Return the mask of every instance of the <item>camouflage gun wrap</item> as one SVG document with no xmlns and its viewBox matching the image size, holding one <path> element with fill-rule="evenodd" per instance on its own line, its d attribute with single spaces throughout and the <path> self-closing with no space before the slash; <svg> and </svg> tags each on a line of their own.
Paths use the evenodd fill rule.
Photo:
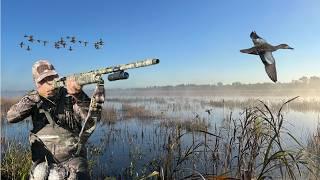
<svg viewBox="0 0 320 180">
<path fill-rule="evenodd" d="M 59 79 L 54 81 L 54 88 L 63 87 L 65 84 L 65 80 L 68 78 L 74 78 L 76 82 L 80 85 L 84 85 L 96 83 L 103 81 L 101 76 L 104 74 L 108 74 L 112 73 L 108 78 L 109 81 L 112 81 L 124 79 L 128 79 L 129 75 L 125 70 L 130 69 L 148 66 L 157 64 L 160 62 L 159 59 L 145 59 L 147 60 L 139 61 L 132 63 L 125 64 L 114 66 L 98 69 L 83 73 L 76 74 L 70 75 L 72 76 L 63 77 Z"/>
</svg>

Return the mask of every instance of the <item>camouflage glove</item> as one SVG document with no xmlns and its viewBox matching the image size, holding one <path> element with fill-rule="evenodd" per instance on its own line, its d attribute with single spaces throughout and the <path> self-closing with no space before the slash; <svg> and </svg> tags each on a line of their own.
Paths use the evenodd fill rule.
<svg viewBox="0 0 320 180">
<path fill-rule="evenodd" d="M 102 79 L 97 85 L 95 90 L 93 94 L 93 98 L 95 98 L 96 103 L 101 104 L 103 104 L 105 99 L 105 95 L 104 82 Z"/>
<path fill-rule="evenodd" d="M 36 104 L 39 103 L 41 99 L 39 93 L 38 95 L 37 91 L 31 91 L 31 93 L 30 91 L 26 97 L 28 100 L 31 100 L 29 101 Z"/>
</svg>

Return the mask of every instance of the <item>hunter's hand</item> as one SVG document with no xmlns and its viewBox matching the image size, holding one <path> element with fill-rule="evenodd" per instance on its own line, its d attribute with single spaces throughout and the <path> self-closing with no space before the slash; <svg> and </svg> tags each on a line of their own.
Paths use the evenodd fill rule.
<svg viewBox="0 0 320 180">
<path fill-rule="evenodd" d="M 82 88 L 75 80 L 74 77 L 70 77 L 72 78 L 67 78 L 66 81 L 66 87 L 68 94 L 72 95 L 80 93 Z"/>
<path fill-rule="evenodd" d="M 105 99 L 105 91 L 104 84 L 103 82 L 99 84 L 98 83 L 95 90 L 93 94 L 94 99 L 95 98 L 97 103 L 104 103 Z"/>
</svg>

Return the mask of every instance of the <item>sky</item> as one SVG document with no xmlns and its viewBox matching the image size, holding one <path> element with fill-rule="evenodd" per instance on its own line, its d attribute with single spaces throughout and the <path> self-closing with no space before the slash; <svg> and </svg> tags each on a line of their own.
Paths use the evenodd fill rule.
<svg viewBox="0 0 320 180">
<path fill-rule="evenodd" d="M 266 74 L 260 59 L 256 56 L 240 53 L 240 49 L 249 48 L 253 45 L 249 35 L 253 30 L 270 43 L 274 45 L 287 42 L 295 50 L 279 50 L 273 54 L 276 60 L 279 82 L 289 82 L 294 79 L 298 79 L 303 76 L 320 76 L 320 0 L 263 0 L 259 1 L 251 0 L 227 0 L 223 1 L 205 0 L 194 1 L 190 0 L 94 0 L 87 1 L 80 0 L 1 0 L 1 90 L 26 90 L 34 88 L 31 71 L 32 64 L 39 59 L 47 59 L 54 65 L 60 76 L 65 76 L 94 69 L 133 62 L 149 58 L 160 58 L 160 64 L 143 68 L 128 70 L 130 76 L 128 80 L 110 82 L 106 82 L 106 88 L 127 88 L 187 84 L 214 84 L 218 82 L 229 83 L 235 82 L 250 83 L 272 82 Z M 74 46 L 74 51 L 53 48 L 53 42 L 67 36 L 74 36 L 81 40 L 85 40 L 90 43 L 88 47 Z M 34 36 L 34 39 L 48 40 L 49 44 L 45 46 L 35 43 L 28 43 L 25 34 Z M 91 43 L 101 38 L 105 43 L 104 48 L 96 50 Z M 32 51 L 27 51 L 18 45 L 22 41 L 30 45 Z"/>
</svg>

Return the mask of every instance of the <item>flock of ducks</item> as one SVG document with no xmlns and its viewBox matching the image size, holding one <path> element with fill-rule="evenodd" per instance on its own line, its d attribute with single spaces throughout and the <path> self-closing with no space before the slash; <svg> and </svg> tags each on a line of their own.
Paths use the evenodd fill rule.
<svg viewBox="0 0 320 180">
<path fill-rule="evenodd" d="M 82 40 L 76 40 L 78 39 L 74 36 L 67 36 L 65 37 L 66 38 L 62 37 L 57 41 L 53 42 L 53 47 L 57 49 L 63 48 L 67 48 L 69 51 L 73 51 L 75 49 L 71 48 L 78 43 L 81 45 L 85 46 L 86 48 L 89 43 L 89 42 Z M 36 43 L 41 44 L 44 46 L 45 46 L 50 42 L 46 40 L 44 40 L 34 39 L 34 36 L 32 35 L 24 35 L 24 37 L 28 40 L 26 41 L 33 44 Z M 104 43 L 102 39 L 100 38 L 99 40 L 93 43 L 94 48 L 96 49 L 100 49 L 103 47 Z M 28 51 L 31 51 L 31 49 L 30 45 L 29 45 L 22 41 L 22 42 L 19 43 L 20 48 L 24 49 Z"/>
<path fill-rule="evenodd" d="M 259 55 L 260 58 L 265 67 L 265 70 L 270 79 L 274 82 L 277 82 L 277 76 L 276 65 L 275 60 L 272 54 L 272 52 L 276 51 L 279 49 L 294 49 L 286 44 L 281 44 L 274 46 L 270 44 L 265 40 L 259 36 L 257 34 L 254 30 L 253 32 L 251 32 L 250 36 L 253 42 L 254 46 L 250 48 L 240 50 L 240 52 L 249 54 L 254 55 Z M 84 46 L 86 48 L 89 42 L 81 40 L 77 40 L 75 36 L 66 36 L 66 38 L 61 37 L 58 41 L 54 42 L 54 48 L 58 49 L 63 48 L 68 48 L 69 52 L 75 50 L 67 43 L 72 43 L 72 45 L 78 43 Z M 33 38 L 33 35 L 26 35 L 23 37 L 27 38 L 27 42 L 36 43 L 34 42 L 40 43 L 44 46 L 49 43 L 49 41 L 43 40 L 37 40 Z M 99 49 L 103 47 L 104 43 L 101 38 L 99 40 L 93 43 L 95 49 Z M 24 48 L 28 51 L 32 50 L 31 49 L 30 46 L 25 44 L 26 43 L 22 42 L 18 45 L 22 48 Z"/>
</svg>

